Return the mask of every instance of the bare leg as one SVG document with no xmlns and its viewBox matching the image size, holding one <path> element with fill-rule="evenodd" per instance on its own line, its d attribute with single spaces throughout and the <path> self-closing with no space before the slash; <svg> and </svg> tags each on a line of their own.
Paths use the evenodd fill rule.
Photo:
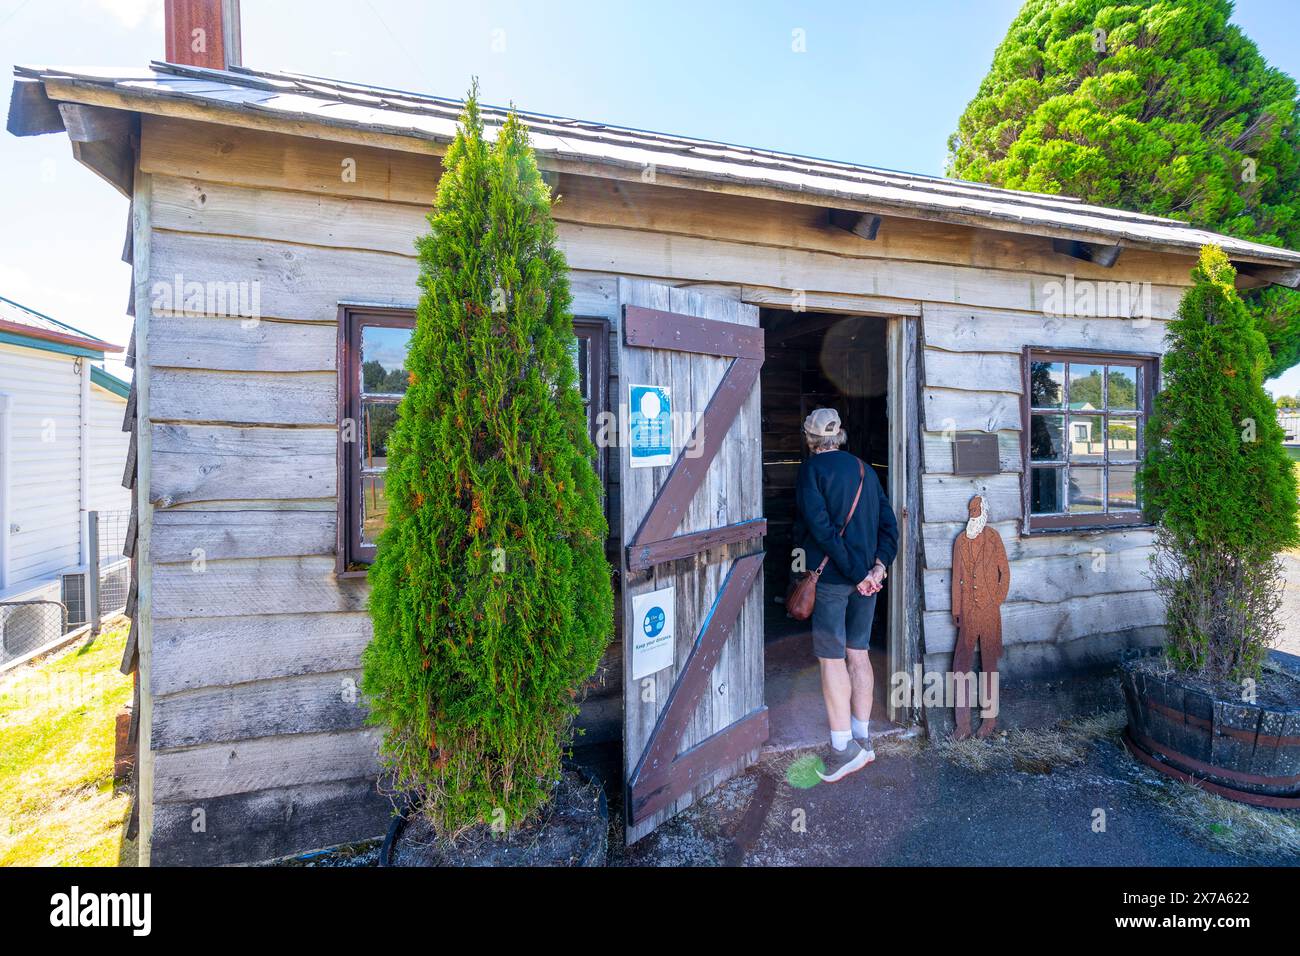
<svg viewBox="0 0 1300 956">
<path fill-rule="evenodd" d="M 818 658 L 820 669 L 823 693 L 830 729 L 837 732 L 848 732 L 850 728 L 850 706 L 852 694 L 852 686 L 845 661 L 841 659 L 830 659 Z"/>
<path fill-rule="evenodd" d="M 847 652 L 847 666 L 850 678 L 852 691 L 851 700 L 851 712 L 853 717 L 865 724 L 869 719 L 873 704 L 873 689 L 874 677 L 868 650 L 848 648 Z"/>
</svg>

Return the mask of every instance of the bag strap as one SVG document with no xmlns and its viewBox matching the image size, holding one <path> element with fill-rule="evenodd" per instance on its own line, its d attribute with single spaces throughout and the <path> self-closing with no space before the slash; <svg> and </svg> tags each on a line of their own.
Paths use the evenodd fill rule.
<svg viewBox="0 0 1300 956">
<path fill-rule="evenodd" d="M 838 536 L 843 536 L 855 512 L 863 490 L 865 478 L 865 466 L 862 460 L 858 458 L 859 470 L 859 484 L 847 516 Z M 814 574 L 819 577 L 829 560 L 829 555 L 825 555 L 820 563 Z"/>
</svg>

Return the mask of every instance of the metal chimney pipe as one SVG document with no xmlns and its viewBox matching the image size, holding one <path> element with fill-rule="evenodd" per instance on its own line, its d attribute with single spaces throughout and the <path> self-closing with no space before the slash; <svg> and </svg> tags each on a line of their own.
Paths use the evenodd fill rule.
<svg viewBox="0 0 1300 956">
<path fill-rule="evenodd" d="M 241 64 L 240 9 L 238 0 L 165 0 L 165 33 L 166 61 L 173 63 L 222 70 Z"/>
</svg>

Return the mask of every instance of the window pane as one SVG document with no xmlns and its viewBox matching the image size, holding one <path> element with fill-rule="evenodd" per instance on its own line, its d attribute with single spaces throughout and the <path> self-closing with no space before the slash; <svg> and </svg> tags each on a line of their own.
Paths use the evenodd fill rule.
<svg viewBox="0 0 1300 956">
<path fill-rule="evenodd" d="M 1102 418 L 1098 416 L 1078 416 L 1072 415 L 1069 420 L 1070 438 L 1070 460 L 1074 462 L 1101 462 L 1103 458 L 1104 427 Z"/>
<path fill-rule="evenodd" d="M 1068 512 L 1073 513 L 1097 513 L 1103 510 L 1103 469 L 1099 467 L 1071 468 L 1069 480 L 1068 499 Z"/>
<path fill-rule="evenodd" d="M 1138 406 L 1138 369 L 1133 367 L 1109 366 L 1107 379 L 1108 389 L 1107 399 L 1109 408 L 1123 410 L 1136 410 Z"/>
<path fill-rule="evenodd" d="M 1103 366 L 1095 365 L 1069 363 L 1069 407 L 1074 410 L 1094 409 L 1100 411 L 1103 407 Z"/>
<path fill-rule="evenodd" d="M 1035 467 L 1031 469 L 1030 482 L 1031 514 L 1048 514 L 1061 513 L 1064 509 L 1063 483 L 1064 469 Z"/>
<path fill-rule="evenodd" d="M 1048 415 L 1032 414 L 1031 419 L 1030 448 L 1031 461 L 1065 461 L 1064 429 L 1065 415 Z"/>
<path fill-rule="evenodd" d="M 387 523 L 387 502 L 385 492 L 385 479 L 383 475 L 363 476 L 361 485 L 362 499 L 362 540 L 364 544 L 374 545 Z"/>
<path fill-rule="evenodd" d="M 1064 383 L 1065 367 L 1063 362 L 1032 361 L 1031 366 L 1031 407 L 1052 408 L 1061 408 L 1064 398 Z"/>
<path fill-rule="evenodd" d="M 360 439 L 361 443 L 360 454 L 363 468 L 383 468 L 387 466 L 388 442 L 397 419 L 397 405 L 393 403 L 363 401 L 363 410 Z"/>
<path fill-rule="evenodd" d="M 585 404 L 591 400 L 590 383 L 590 343 L 586 337 L 580 335 L 575 338 L 570 350 L 576 373 L 578 388 Z"/>
<path fill-rule="evenodd" d="M 1135 487 L 1136 465 L 1112 466 L 1108 470 L 1108 490 L 1107 497 L 1109 510 L 1137 510 L 1138 502 Z"/>
<path fill-rule="evenodd" d="M 1139 420 L 1134 417 L 1111 417 L 1107 427 L 1107 444 L 1110 461 L 1136 461 L 1138 457 L 1138 436 Z"/>
<path fill-rule="evenodd" d="M 405 366 L 413 329 L 383 326 L 363 326 L 361 334 L 362 384 L 364 393 L 399 394 L 406 392 L 409 379 Z"/>
</svg>

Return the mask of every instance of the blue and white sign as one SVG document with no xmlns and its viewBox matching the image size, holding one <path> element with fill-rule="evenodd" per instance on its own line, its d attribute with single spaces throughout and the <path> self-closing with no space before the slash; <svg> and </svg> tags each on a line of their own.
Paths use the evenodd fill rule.
<svg viewBox="0 0 1300 956">
<path fill-rule="evenodd" d="M 675 657 L 674 634 L 675 606 L 675 591 L 674 586 L 633 596 L 631 629 L 632 651 L 632 675 L 634 680 L 654 674 L 673 665 Z"/>
<path fill-rule="evenodd" d="M 629 388 L 629 431 L 631 467 L 637 468 L 669 465 L 673 464 L 671 417 L 671 402 L 668 388 L 657 386 L 631 384 Z"/>
</svg>

